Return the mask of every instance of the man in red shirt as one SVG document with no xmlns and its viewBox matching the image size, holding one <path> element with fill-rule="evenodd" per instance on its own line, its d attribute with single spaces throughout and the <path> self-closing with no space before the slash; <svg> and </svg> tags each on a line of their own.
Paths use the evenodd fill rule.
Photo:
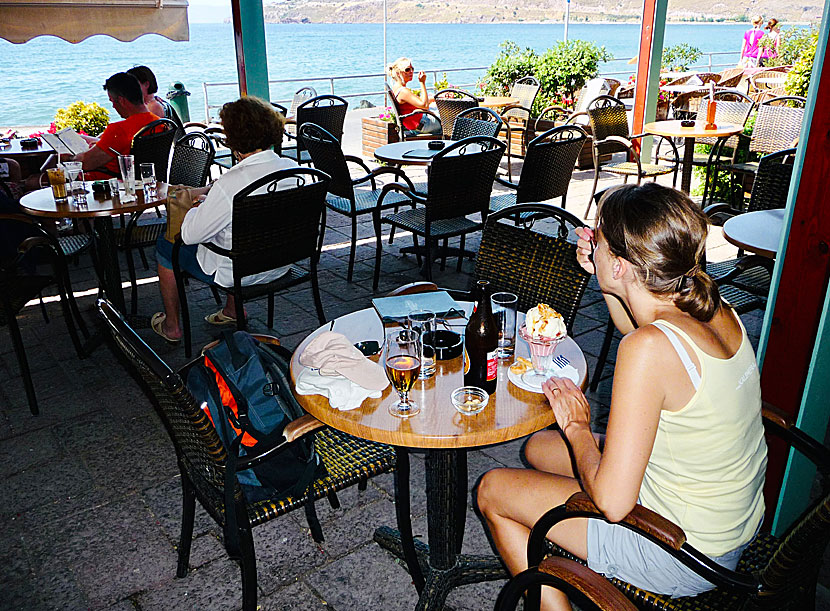
<svg viewBox="0 0 830 611">
<path fill-rule="evenodd" d="M 98 139 L 87 139 L 91 146 L 89 150 L 76 156 L 74 160 L 82 162 L 87 178 L 98 179 L 120 175 L 116 153 L 127 156 L 130 152 L 133 137 L 139 130 L 159 117 L 149 111 L 145 105 L 141 86 L 136 77 L 123 71 L 108 78 L 103 87 L 106 91 L 114 109 L 125 120 L 110 123 Z"/>
</svg>

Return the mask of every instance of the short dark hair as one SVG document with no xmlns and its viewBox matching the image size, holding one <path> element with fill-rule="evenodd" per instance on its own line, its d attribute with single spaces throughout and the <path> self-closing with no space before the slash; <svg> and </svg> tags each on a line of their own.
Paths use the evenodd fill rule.
<svg viewBox="0 0 830 611">
<path fill-rule="evenodd" d="M 121 72 L 115 74 L 108 78 L 102 88 L 117 97 L 123 97 L 129 102 L 135 105 L 139 105 L 143 103 L 143 95 L 140 84 L 137 78 L 131 74 L 125 72 Z"/>
<path fill-rule="evenodd" d="M 127 73 L 136 77 L 140 83 L 148 83 L 148 93 L 153 94 L 157 93 L 158 89 L 157 79 L 151 69 L 146 66 L 141 65 L 128 69 Z"/>
<path fill-rule="evenodd" d="M 228 148 L 242 154 L 249 153 L 258 149 L 264 150 L 281 142 L 283 137 L 283 117 L 267 102 L 253 96 L 245 96 L 235 101 L 224 104 L 220 111 L 220 118 L 225 134 L 225 138 Z"/>
</svg>

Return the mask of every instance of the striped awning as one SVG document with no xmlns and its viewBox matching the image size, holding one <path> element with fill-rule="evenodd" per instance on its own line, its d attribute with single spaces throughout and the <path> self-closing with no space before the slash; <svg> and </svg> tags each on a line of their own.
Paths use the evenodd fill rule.
<svg viewBox="0 0 830 611">
<path fill-rule="evenodd" d="M 97 34 L 107 35 L 122 41 L 131 41 L 145 34 L 159 34 L 172 40 L 184 41 L 189 39 L 187 12 L 188 0 L 0 0 L 0 37 L 14 43 L 23 43 L 38 36 L 51 35 L 75 43 Z"/>
</svg>

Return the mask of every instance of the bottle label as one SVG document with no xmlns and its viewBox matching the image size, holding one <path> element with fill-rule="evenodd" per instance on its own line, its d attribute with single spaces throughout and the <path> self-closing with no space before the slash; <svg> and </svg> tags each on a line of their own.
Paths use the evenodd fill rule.
<svg viewBox="0 0 830 611">
<path fill-rule="evenodd" d="M 486 380 L 489 381 L 495 380 L 497 377 L 498 360 L 497 355 L 497 349 L 496 351 L 488 352 L 487 355 L 487 369 Z"/>
</svg>

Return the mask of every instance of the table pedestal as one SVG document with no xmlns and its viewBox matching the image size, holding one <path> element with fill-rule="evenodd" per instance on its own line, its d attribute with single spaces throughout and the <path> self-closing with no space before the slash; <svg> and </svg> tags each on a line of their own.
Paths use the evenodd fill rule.
<svg viewBox="0 0 830 611">
<path fill-rule="evenodd" d="M 681 190 L 688 195 L 690 193 L 692 172 L 694 161 L 694 157 L 695 137 L 686 137 L 684 143 L 683 166 L 681 176 Z"/>
</svg>

